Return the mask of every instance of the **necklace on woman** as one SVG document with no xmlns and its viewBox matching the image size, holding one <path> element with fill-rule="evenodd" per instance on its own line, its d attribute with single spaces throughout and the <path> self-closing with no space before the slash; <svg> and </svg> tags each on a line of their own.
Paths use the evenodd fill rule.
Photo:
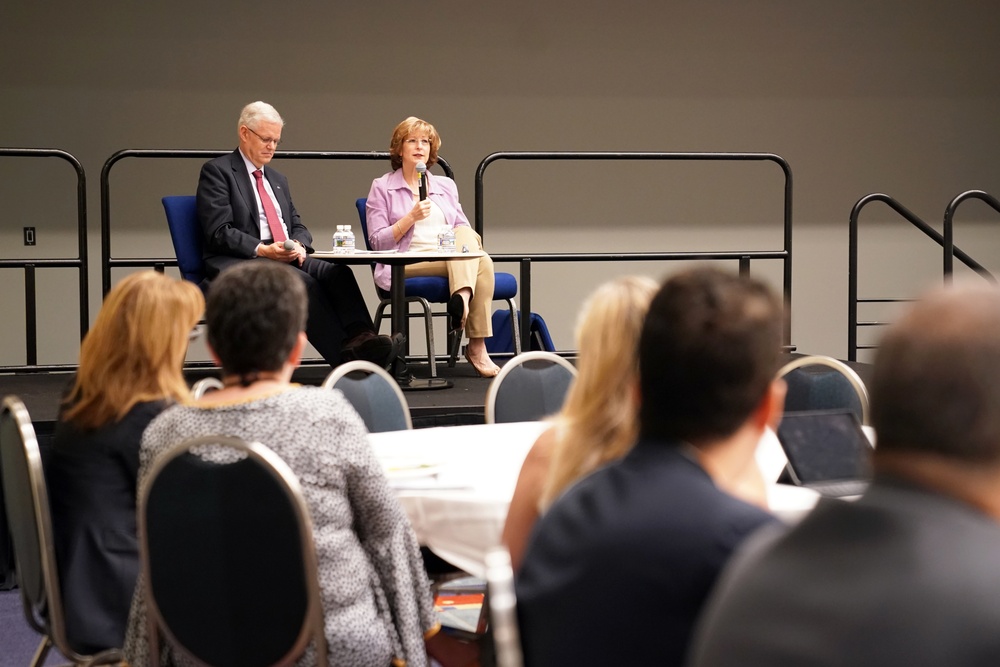
<svg viewBox="0 0 1000 667">
<path fill-rule="evenodd" d="M 252 371 L 252 372 L 236 375 L 227 376 L 223 378 L 223 386 L 227 388 L 235 386 L 248 387 L 257 382 L 264 381 L 274 381 L 278 379 L 278 373 L 274 372 L 264 372 Z"/>
</svg>

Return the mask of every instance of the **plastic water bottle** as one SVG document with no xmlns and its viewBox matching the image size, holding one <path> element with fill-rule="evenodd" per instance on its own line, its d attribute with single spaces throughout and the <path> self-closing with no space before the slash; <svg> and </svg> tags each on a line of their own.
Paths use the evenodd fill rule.
<svg viewBox="0 0 1000 667">
<path fill-rule="evenodd" d="M 345 246 L 346 240 L 343 225 L 337 225 L 336 230 L 333 236 L 333 250 L 334 254 L 345 254 Z"/>
<path fill-rule="evenodd" d="M 451 226 L 445 225 L 440 230 L 437 237 L 438 251 L 441 252 L 454 253 L 456 250 L 456 241 L 454 229 Z"/>
<path fill-rule="evenodd" d="M 354 253 L 356 248 L 355 243 L 355 236 L 350 225 L 343 225 L 344 241 L 344 252 L 347 254 Z"/>
</svg>

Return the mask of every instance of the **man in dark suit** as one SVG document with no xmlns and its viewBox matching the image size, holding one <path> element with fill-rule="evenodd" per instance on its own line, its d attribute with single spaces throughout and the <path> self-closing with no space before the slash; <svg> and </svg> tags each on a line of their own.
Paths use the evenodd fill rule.
<svg viewBox="0 0 1000 667">
<path fill-rule="evenodd" d="M 312 238 L 295 209 L 286 177 L 267 166 L 281 140 L 283 120 L 271 104 L 256 101 L 243 108 L 238 123 L 239 148 L 232 153 L 207 162 L 201 171 L 197 193 L 197 209 L 205 240 L 204 259 L 209 280 L 234 263 L 252 260 L 278 261 L 290 265 L 305 283 L 309 299 L 309 312 L 306 332 L 310 342 L 331 366 L 353 359 L 365 359 L 386 367 L 399 351 L 401 339 L 377 335 L 362 295 L 350 268 L 310 258 Z"/>
<path fill-rule="evenodd" d="M 764 531 L 750 539 L 733 559 L 709 602 L 694 641 L 691 665 L 718 667 L 761 665 L 939 666 L 992 667 L 1000 664 L 1000 367 L 1000 289 L 984 286 L 940 291 L 920 301 L 881 337 L 871 385 L 872 419 L 877 436 L 873 483 L 858 501 L 824 500 L 790 532 Z"/>
<path fill-rule="evenodd" d="M 639 346 L 639 441 L 623 459 L 593 473 L 565 492 L 539 520 L 531 537 L 516 585 L 526 663 L 530 667 L 557 665 L 681 665 L 692 627 L 719 571 L 737 545 L 755 529 L 774 520 L 767 512 L 727 493 L 755 474 L 754 452 L 766 426 L 775 424 L 783 407 L 784 382 L 773 378 L 779 366 L 782 329 L 782 305 L 764 284 L 717 270 L 702 269 L 672 276 L 653 299 L 642 330 Z"/>
</svg>

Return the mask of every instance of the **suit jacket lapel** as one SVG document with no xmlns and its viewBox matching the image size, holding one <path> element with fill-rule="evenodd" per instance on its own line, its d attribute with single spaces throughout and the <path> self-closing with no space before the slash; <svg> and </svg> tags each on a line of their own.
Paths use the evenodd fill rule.
<svg viewBox="0 0 1000 667">
<path fill-rule="evenodd" d="M 253 184 L 247 171 L 246 165 L 238 149 L 231 156 L 231 162 L 235 180 L 238 189 L 246 204 L 247 208 L 252 213 L 252 218 L 250 221 L 253 227 L 258 229 L 259 212 L 257 208 L 256 199 L 252 190 Z"/>
</svg>

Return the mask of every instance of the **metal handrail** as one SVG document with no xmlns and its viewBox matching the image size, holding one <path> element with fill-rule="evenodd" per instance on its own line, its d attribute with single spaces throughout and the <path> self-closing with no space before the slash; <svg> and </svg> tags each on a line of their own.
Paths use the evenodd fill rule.
<svg viewBox="0 0 1000 667">
<path fill-rule="evenodd" d="M 176 258 L 112 258 L 111 253 L 111 222 L 110 171 L 115 164 L 125 158 L 198 158 L 207 159 L 229 154 L 233 150 L 197 150 L 125 149 L 112 154 L 107 160 L 102 168 L 100 185 L 101 191 L 101 239 L 102 261 L 102 288 L 105 296 L 111 287 L 111 268 L 116 267 L 146 267 L 160 270 L 166 266 L 177 266 Z M 346 152 L 312 151 L 276 151 L 273 157 L 284 159 L 382 160 L 390 158 L 389 152 L 384 151 Z M 442 157 L 438 155 L 438 163 L 448 177 L 454 178 L 454 173 L 449 163 Z"/>
<path fill-rule="evenodd" d="M 792 264 L 792 176 L 790 167 L 785 159 L 773 153 L 710 153 L 650 152 L 574 152 L 570 151 L 532 152 L 495 152 L 483 159 L 476 171 L 475 184 L 475 228 L 482 238 L 484 230 L 484 176 L 487 166 L 499 160 L 644 160 L 685 161 L 768 161 L 776 163 L 784 173 L 783 249 L 770 251 L 622 253 L 562 253 L 491 255 L 494 261 L 520 262 L 520 296 L 522 312 L 530 313 L 530 265 L 532 261 L 556 262 L 561 261 L 638 261 L 659 260 L 663 261 L 735 259 L 739 261 L 740 274 L 748 275 L 750 259 L 779 259 L 783 261 L 783 293 L 786 304 L 791 304 Z M 521 324 L 521 340 L 529 340 L 530 317 L 522 317 Z M 791 334 L 791 317 L 785 318 L 784 343 L 789 345 Z"/>
<path fill-rule="evenodd" d="M 35 269 L 40 267 L 57 268 L 77 268 L 79 275 L 79 302 L 80 336 L 82 341 L 89 328 L 89 299 L 86 194 L 86 176 L 83 166 L 77 158 L 68 152 L 57 149 L 11 148 L 0 148 L 0 157 L 55 157 L 69 162 L 77 174 L 77 218 L 78 256 L 74 258 L 50 258 L 17 260 L 0 258 L 0 268 L 23 268 L 25 273 L 25 321 L 26 365 L 0 367 L 0 372 L 10 371 L 29 372 L 70 369 L 76 366 L 58 365 L 39 366 L 37 356 L 37 299 L 35 279 Z"/>
<path fill-rule="evenodd" d="M 953 268 L 953 259 L 955 252 L 953 237 L 953 220 L 955 212 L 960 204 L 971 199 L 977 199 L 983 201 L 1000 214 L 1000 202 L 996 198 L 982 190 L 969 190 L 958 195 L 949 203 L 945 210 L 943 224 L 943 254 L 945 282 L 950 283 L 952 278 Z M 974 270 L 991 282 L 996 283 L 996 279 L 990 272 L 980 266 Z"/>
<path fill-rule="evenodd" d="M 856 202 L 851 211 L 849 223 L 848 346 L 848 361 L 856 361 L 858 349 L 874 349 L 872 345 L 859 346 L 857 340 L 858 326 L 886 326 L 888 322 L 872 321 L 858 322 L 858 303 L 897 303 L 914 301 L 910 298 L 858 299 L 858 224 L 860 212 L 868 205 L 874 202 L 881 202 L 885 204 L 933 241 L 945 248 L 946 240 L 944 236 L 889 195 L 882 193 L 873 193 L 863 197 Z M 956 257 L 965 265 L 981 274 L 989 276 L 989 272 L 979 263 L 959 248 L 950 243 L 951 252 L 946 254 L 943 266 L 944 275 L 950 275 L 950 257 Z M 951 213 L 964 198 L 973 198 L 973 194 L 965 193 L 968 197 L 959 196 L 948 206 Z M 946 213 L 945 231 L 950 232 L 951 225 Z"/>
</svg>

